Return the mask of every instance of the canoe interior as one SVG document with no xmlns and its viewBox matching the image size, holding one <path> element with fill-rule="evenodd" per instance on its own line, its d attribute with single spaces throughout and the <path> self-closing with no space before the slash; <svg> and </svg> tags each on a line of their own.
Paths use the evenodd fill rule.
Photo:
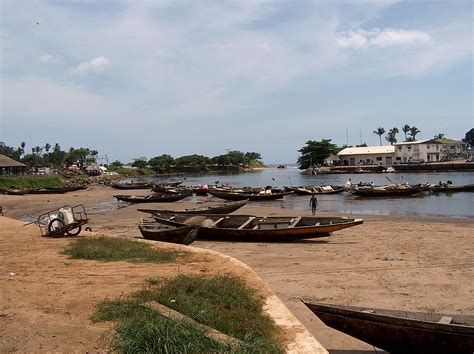
<svg viewBox="0 0 474 354">
<path fill-rule="evenodd" d="M 353 222 L 357 219 L 346 218 L 342 217 L 337 218 L 333 217 L 300 217 L 254 217 L 250 215 L 234 215 L 230 216 L 214 215 L 209 215 L 207 214 L 202 216 L 202 218 L 190 218 L 189 216 L 177 215 L 174 220 L 181 223 L 196 222 L 201 223 L 203 219 L 208 219 L 218 223 L 212 226 L 214 227 L 223 228 L 240 228 L 240 230 L 252 229 L 259 224 L 259 229 L 286 229 L 291 225 L 296 228 L 298 227 L 321 226 Z M 249 218 L 253 218 L 250 222 Z"/>
<path fill-rule="evenodd" d="M 468 315 L 424 313 L 379 309 L 319 304 L 314 304 L 303 301 L 307 307 L 323 321 L 326 325 L 380 348 L 392 352 L 417 353 L 472 353 L 474 349 L 474 316 Z"/>
<path fill-rule="evenodd" d="M 155 216 L 155 220 L 162 223 L 176 226 L 189 225 L 195 225 L 199 227 L 198 232 L 198 239 L 207 239 L 231 241 L 231 240 L 242 241 L 284 242 L 288 241 L 324 237 L 329 236 L 332 232 L 358 225 L 363 223 L 363 219 L 354 219 L 339 217 L 326 218 L 322 217 L 260 217 L 249 215 L 203 215 L 189 216 L 177 214 L 170 216 Z"/>
</svg>

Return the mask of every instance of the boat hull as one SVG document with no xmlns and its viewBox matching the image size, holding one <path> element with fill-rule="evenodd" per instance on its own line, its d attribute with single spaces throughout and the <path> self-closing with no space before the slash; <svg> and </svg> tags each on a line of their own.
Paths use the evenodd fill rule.
<svg viewBox="0 0 474 354">
<path fill-rule="evenodd" d="M 142 235 L 145 239 L 149 240 L 182 244 L 187 245 L 191 244 L 195 240 L 197 235 L 196 232 L 191 232 L 197 228 L 197 227 L 193 225 L 186 226 L 172 227 L 159 227 L 157 222 L 153 224 L 139 224 L 139 229 Z"/>
<path fill-rule="evenodd" d="M 243 200 L 245 201 L 240 201 L 232 203 L 228 203 L 224 205 L 196 208 L 192 209 L 176 210 L 175 211 L 167 209 L 138 209 L 138 211 L 148 213 L 153 215 L 166 214 L 180 214 L 189 215 L 212 214 L 227 214 L 235 211 L 239 209 L 244 206 L 247 202 L 247 200 Z"/>
<path fill-rule="evenodd" d="M 311 219 L 314 225 L 289 227 L 288 226 L 295 218 L 286 217 L 260 218 L 249 215 L 229 215 L 222 217 L 222 215 L 201 215 L 187 219 L 181 215 L 166 217 L 154 217 L 159 223 L 166 223 L 176 226 L 182 226 L 192 223 L 200 227 L 197 232 L 197 239 L 204 239 L 230 241 L 271 242 L 277 242 L 317 238 L 330 236 L 332 232 L 359 225 L 363 223 L 363 219 L 335 218 L 321 218 L 311 217 L 299 218 L 305 220 Z M 226 226 L 219 227 L 213 226 L 207 226 L 204 221 L 207 219 L 211 221 L 222 220 L 229 223 L 233 223 L 234 227 Z M 256 220 L 252 223 L 250 223 L 244 228 L 239 228 L 238 225 L 244 225 L 248 219 Z M 317 223 L 318 219 L 322 222 Z"/>
<path fill-rule="evenodd" d="M 122 195 L 113 195 L 118 201 L 122 201 L 132 203 L 165 203 L 179 201 L 191 195 L 188 193 L 180 193 L 178 194 L 163 194 L 155 197 L 153 196 L 144 196 Z"/>
<path fill-rule="evenodd" d="M 310 310 L 328 326 L 382 349 L 396 353 L 472 353 L 474 349 L 474 331 L 473 322 L 474 316 L 442 315 L 385 310 L 366 309 L 344 306 L 314 304 L 303 301 Z M 443 324 L 438 322 L 443 316 L 458 319 L 462 325 L 456 324 Z"/>
</svg>

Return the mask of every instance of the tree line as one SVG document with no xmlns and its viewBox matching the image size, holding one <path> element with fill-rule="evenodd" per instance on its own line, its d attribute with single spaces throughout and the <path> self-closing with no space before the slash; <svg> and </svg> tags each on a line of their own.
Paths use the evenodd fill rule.
<svg viewBox="0 0 474 354">
<path fill-rule="evenodd" d="M 254 167 L 263 165 L 261 154 L 256 152 L 243 152 L 236 150 L 230 151 L 225 154 L 218 155 L 211 158 L 206 156 L 195 154 L 182 156 L 174 159 L 170 154 L 163 154 L 159 156 L 153 157 L 148 160 L 144 158 L 136 158 L 131 164 L 131 166 L 139 168 L 149 168 L 157 172 L 166 172 L 178 168 L 196 167 L 217 166 L 237 166 Z M 117 167 L 121 167 L 122 165 L 120 161 L 114 161 L 110 166 Z"/>
<path fill-rule="evenodd" d="M 261 154 L 256 152 L 243 152 L 235 150 L 211 158 L 206 156 L 195 154 L 183 156 L 175 158 L 168 154 L 164 154 L 148 159 L 142 157 L 134 159 L 131 163 L 125 164 L 118 160 L 106 165 L 107 167 L 118 168 L 125 166 L 130 166 L 140 168 L 149 168 L 157 172 L 166 172 L 176 168 L 190 167 L 219 166 L 259 166 L 263 165 Z M 20 161 L 29 167 L 49 166 L 58 168 L 67 165 L 78 164 L 83 167 L 97 160 L 98 153 L 97 150 L 82 147 L 78 148 L 71 147 L 68 151 L 63 151 L 58 143 L 52 145 L 47 143 L 43 146 L 36 146 L 32 148 L 30 154 L 25 151 L 26 143 L 22 142 L 18 147 L 7 146 L 4 142 L 0 142 L 0 153 L 15 160 Z"/>
</svg>

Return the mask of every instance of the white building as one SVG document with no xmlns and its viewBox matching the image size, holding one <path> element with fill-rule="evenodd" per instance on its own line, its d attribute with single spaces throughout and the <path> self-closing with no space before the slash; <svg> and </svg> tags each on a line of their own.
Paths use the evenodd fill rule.
<svg viewBox="0 0 474 354">
<path fill-rule="evenodd" d="M 442 158 L 442 144 L 435 140 L 431 139 L 429 140 L 417 141 L 405 142 L 394 144 L 395 150 L 394 163 L 408 163 L 413 161 L 424 162 L 431 162 L 440 161 Z"/>
<path fill-rule="evenodd" d="M 376 165 L 388 166 L 392 165 L 393 161 L 393 157 L 395 152 L 395 147 L 390 145 L 388 146 L 362 147 L 356 147 L 346 148 L 342 150 L 337 154 L 341 162 L 340 164 L 344 166 Z"/>
</svg>

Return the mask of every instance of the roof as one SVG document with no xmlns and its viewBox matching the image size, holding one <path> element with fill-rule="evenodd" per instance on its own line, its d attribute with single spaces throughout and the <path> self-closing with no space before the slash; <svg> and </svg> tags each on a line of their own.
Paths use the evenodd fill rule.
<svg viewBox="0 0 474 354">
<path fill-rule="evenodd" d="M 340 160 L 339 157 L 333 154 L 330 155 L 330 156 L 323 160 L 326 161 L 338 161 Z"/>
<path fill-rule="evenodd" d="M 26 167 L 26 165 L 11 158 L 4 155 L 0 154 L 0 168 L 11 167 Z"/>
<path fill-rule="evenodd" d="M 338 156 L 345 155 L 351 155 L 372 154 L 390 154 L 395 152 L 395 147 L 391 145 L 387 145 L 389 146 L 384 146 L 362 147 L 358 147 L 346 148 L 342 150 L 337 154 Z"/>
<path fill-rule="evenodd" d="M 407 145 L 424 144 L 435 144 L 440 143 L 440 142 L 434 139 L 429 139 L 425 140 L 413 141 L 408 141 L 394 144 L 395 146 L 402 145 Z"/>
<path fill-rule="evenodd" d="M 443 139 L 439 139 L 435 140 L 439 143 L 444 144 L 462 144 L 462 145 L 466 144 L 465 142 L 457 140 L 450 139 L 446 138 L 441 138 Z"/>
</svg>

